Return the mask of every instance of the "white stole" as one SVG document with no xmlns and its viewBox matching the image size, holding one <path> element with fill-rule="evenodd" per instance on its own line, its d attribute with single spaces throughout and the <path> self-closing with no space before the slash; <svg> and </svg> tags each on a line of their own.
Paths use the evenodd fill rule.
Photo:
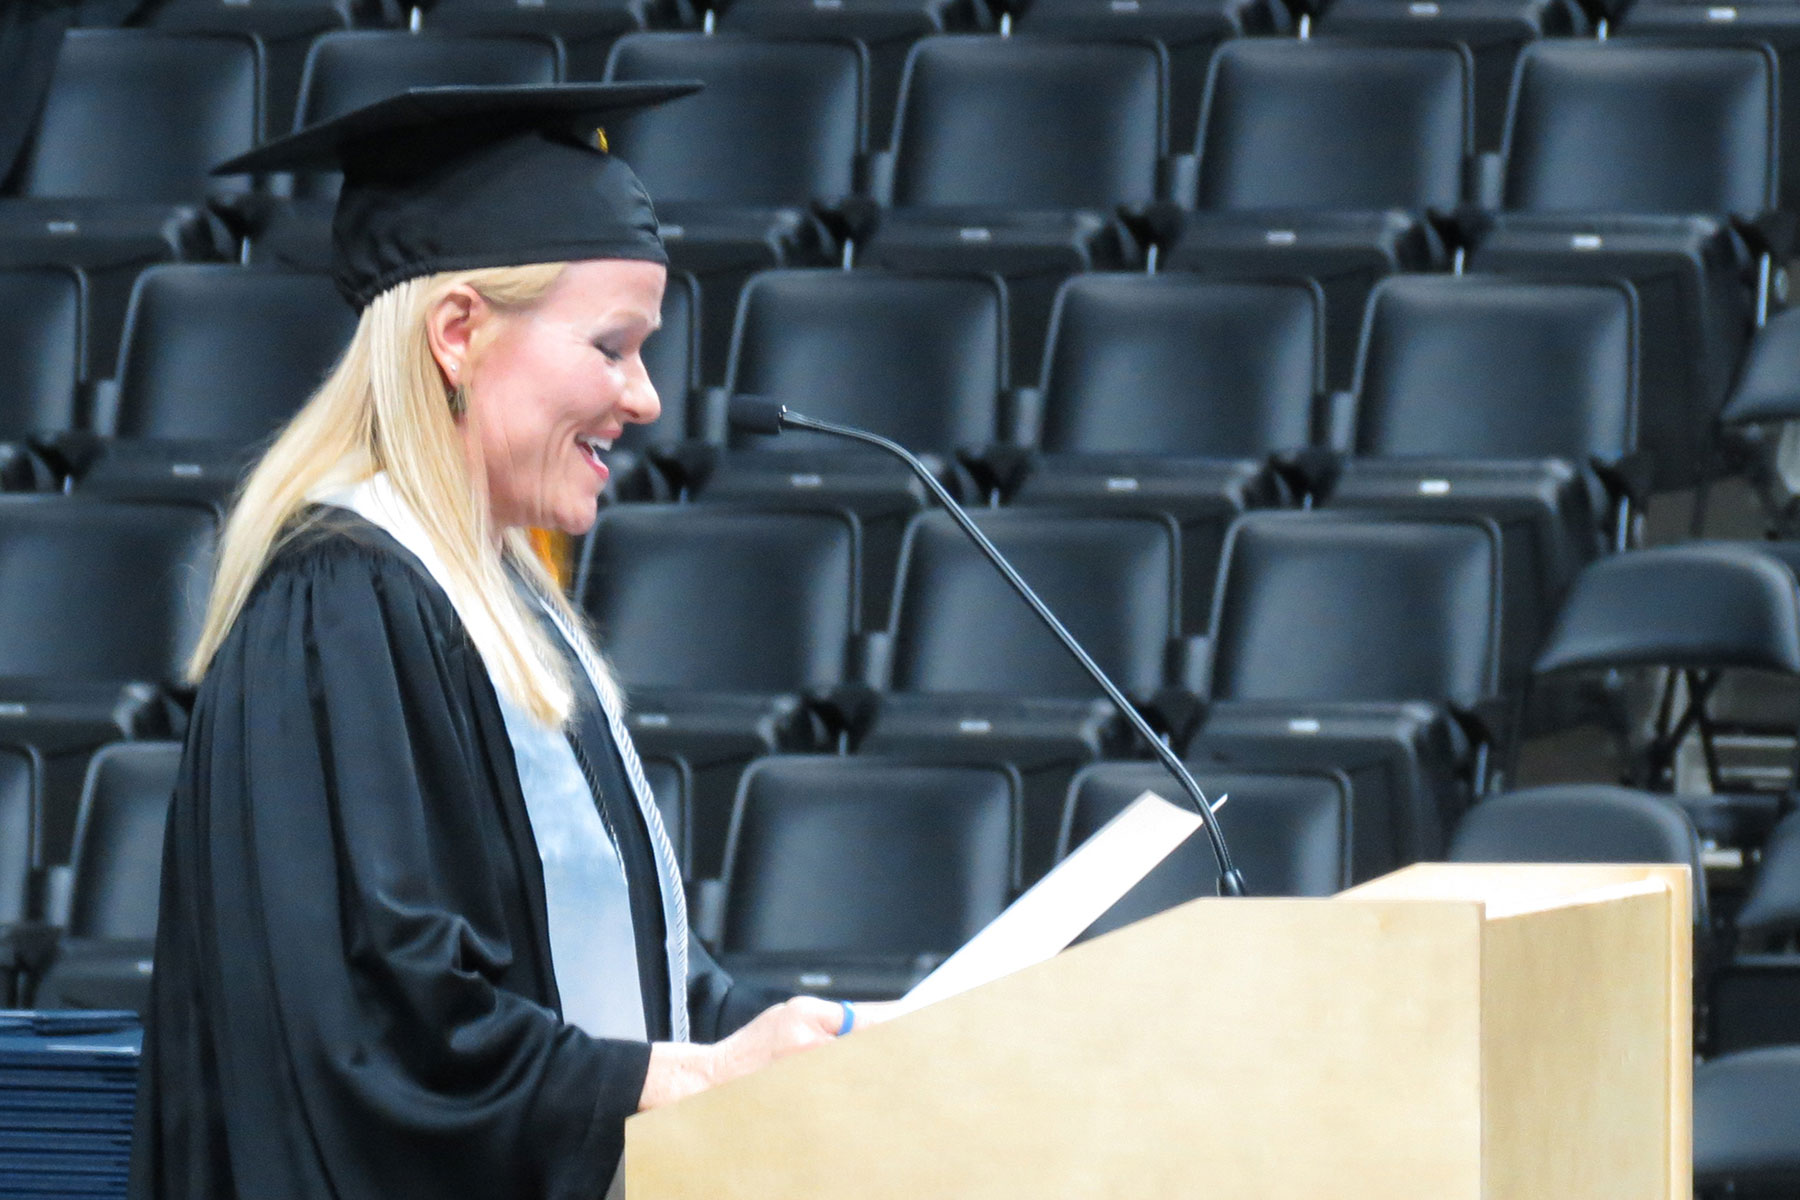
<svg viewBox="0 0 1800 1200">
<path fill-rule="evenodd" d="M 565 1019 L 593 1036 L 644 1040 L 646 1025 L 627 882 L 619 853 L 600 816 L 599 803 L 564 731 L 543 725 L 497 691 L 543 873 L 553 969 Z M 600 702 L 651 841 L 663 906 L 673 1039 L 685 1042 L 689 1030 L 686 987 L 688 931 L 685 898 L 673 850 L 622 717 L 596 674 L 601 669 L 586 641 L 550 602 L 533 596 L 581 663 Z M 383 472 L 356 485 L 316 493 L 309 499 L 352 511 L 385 531 L 415 556 L 438 585 L 444 587 L 445 570 L 419 522 Z"/>
</svg>

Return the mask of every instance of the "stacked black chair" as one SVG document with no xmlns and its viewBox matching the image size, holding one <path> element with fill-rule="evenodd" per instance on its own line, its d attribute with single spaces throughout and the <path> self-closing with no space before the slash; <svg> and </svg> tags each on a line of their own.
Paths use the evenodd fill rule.
<svg viewBox="0 0 1800 1200">
<path fill-rule="evenodd" d="M 1543 284 L 1476 275 L 1385 279 L 1370 301 L 1360 366 L 1351 454 L 1328 491 L 1331 505 L 1424 513 L 1477 513 L 1499 522 L 1506 543 L 1503 654 L 1505 687 L 1521 685 L 1569 585 L 1584 564 L 1623 538 L 1631 522 L 1636 419 L 1637 309 L 1633 289 L 1617 282 Z"/>
<path fill-rule="evenodd" d="M 561 48 L 553 39 L 527 35 L 438 34 L 380 30 L 352 30 L 324 34 L 313 42 L 306 59 L 293 127 L 314 125 L 412 87 L 452 85 L 516 85 L 557 83 L 563 76 Z M 330 263 L 330 221 L 340 181 L 338 173 L 322 172 L 279 177 L 267 183 L 272 194 L 289 193 L 293 199 L 285 204 L 260 204 L 245 211 L 239 220 L 249 236 L 251 259 L 313 271 L 328 270 Z"/>
<path fill-rule="evenodd" d="M 1319 35 L 1354 37 L 1393 45 L 1454 43 L 1469 48 L 1474 66 L 1475 135 L 1477 148 L 1484 152 L 1500 149 L 1511 83 L 1519 54 L 1525 46 L 1544 38 L 1588 32 L 1590 21 L 1584 6 L 1572 0 L 1421 0 L 1328 0 L 1313 27 Z"/>
<path fill-rule="evenodd" d="M 1728 1054 L 1695 1066 L 1693 1085 L 1693 1142 L 1696 1195 L 1702 1200 L 1772 1200 L 1793 1196 L 1800 1183 L 1800 1046 L 1784 1045 Z"/>
<path fill-rule="evenodd" d="M 540 0 L 534 3 L 521 3 L 516 0 L 431 0 L 423 13 L 423 26 L 429 30 L 465 33 L 523 33 L 556 37 L 565 47 L 569 79 L 599 79 L 604 72 L 607 54 L 620 36 L 669 22 L 678 6 L 673 0 Z"/>
<path fill-rule="evenodd" d="M 1775 826 L 1761 850 L 1750 886 L 1732 920 L 1740 952 L 1713 977 L 1708 1005 L 1707 1048 L 1717 1055 L 1773 1045 L 1800 1045 L 1800 956 L 1792 952 L 1793 937 L 1800 931 L 1800 819 L 1790 814 Z"/>
<path fill-rule="evenodd" d="M 1714 422 L 1758 315 L 1757 274 L 1768 267 L 1753 221 L 1773 207 L 1776 193 L 1776 84 L 1774 56 L 1765 48 L 1693 48 L 1612 41 L 1603 43 L 1543 42 L 1528 47 L 1521 58 L 1508 130 L 1500 208 L 1485 231 L 1475 230 L 1470 269 L 1590 279 L 1629 278 L 1638 288 L 1642 329 L 1639 441 L 1655 464 L 1655 487 L 1685 487 L 1707 474 Z"/>
<path fill-rule="evenodd" d="M 764 758 L 746 770 L 736 803 L 726 866 L 721 960 L 737 978 L 854 999 L 895 997 L 1000 914 L 1016 885 L 1018 778 L 1004 766 L 951 766 L 851 757 Z"/>
<path fill-rule="evenodd" d="M 1013 297 L 1012 361 L 1021 372 L 1037 365 L 1055 287 L 1072 272 L 1137 265 L 1141 255 L 1118 210 L 1147 208 L 1157 197 L 1160 165 L 1166 154 L 1166 55 L 1154 44 L 1067 42 L 1046 38 L 933 37 L 917 42 L 909 56 L 891 150 L 873 165 L 875 198 L 886 208 L 857 256 L 861 263 L 905 270 L 990 270 L 1006 278 Z"/>
<path fill-rule="evenodd" d="M 1333 387 L 1348 387 L 1366 298 L 1376 279 L 1396 271 L 1436 269 L 1446 264 L 1444 244 L 1426 219 L 1428 210 L 1453 210 L 1462 200 L 1471 152 L 1470 67 L 1467 52 L 1456 47 L 1377 47 L 1325 40 L 1248 39 L 1223 45 L 1213 60 L 1197 142 L 1197 185 L 1190 179 L 1181 199 L 1193 206 L 1162 263 L 1166 268 L 1240 277 L 1301 276 L 1318 280 L 1327 298 L 1328 377 Z"/>
<path fill-rule="evenodd" d="M 351 338 L 356 316 L 324 275 L 219 265 L 181 264 L 151 268 L 138 279 L 123 339 L 111 408 L 95 425 L 104 438 L 76 486 L 82 493 L 119 498 L 186 499 L 222 505 L 236 486 L 244 468 L 321 383 Z"/>
<path fill-rule="evenodd" d="M 31 451 L 28 440 L 41 435 L 63 433 L 75 427 L 83 360 L 86 279 L 78 269 L 66 267 L 0 269 L 0 490 L 33 490 L 50 484 L 50 474 Z"/>
<path fill-rule="evenodd" d="M 1310 282 L 1238 283 L 1181 274 L 1094 274 L 1069 279 L 1058 295 L 1035 408 L 1040 411 L 1036 441 L 1029 472 L 1008 494 L 1013 503 L 1063 506 L 1090 512 L 1163 512 L 1175 518 L 1181 529 L 1185 602 L 1182 630 L 1200 633 L 1210 618 L 1211 587 L 1226 526 L 1247 508 L 1283 503 L 1290 494 L 1269 459 L 1298 453 L 1312 442 L 1315 404 L 1323 388 L 1322 296 Z"/>
<path fill-rule="evenodd" d="M 182 751 L 176 742 L 117 743 L 99 750 L 89 765 L 70 866 L 69 906 L 56 956 L 33 987 L 32 1006 L 46 1009 L 73 1008 L 143 1011 L 147 1003 L 160 896 L 163 834 Z"/>
<path fill-rule="evenodd" d="M 168 687 L 180 678 L 204 615 L 216 521 L 211 510 L 196 506 L 115 503 L 58 496 L 0 496 L 0 633 L 0 741 L 37 746 L 45 762 L 42 861 L 64 862 L 73 830 L 82 775 L 92 750 L 119 737 L 167 735 L 179 727 L 179 713 Z"/>
<path fill-rule="evenodd" d="M 1651 790 L 1674 792 L 1676 749 L 1692 733 L 1700 742 L 1710 793 L 1679 797 L 1705 838 L 1730 846 L 1751 847 L 1761 844 L 1781 809 L 1779 793 L 1752 791 L 1727 779 L 1722 769 L 1718 735 L 1723 732 L 1710 707 L 1710 698 L 1727 672 L 1760 672 L 1789 680 L 1800 678 L 1800 606 L 1792 570 L 1764 544 L 1692 543 L 1612 555 L 1590 564 L 1577 578 L 1534 668 L 1538 677 L 1573 677 L 1636 668 L 1666 668 L 1647 743 L 1626 753 L 1628 782 Z M 1620 719 L 1620 735 L 1638 741 Z"/>
<path fill-rule="evenodd" d="M 831 690 L 849 678 L 852 637 L 856 633 L 858 532 L 854 517 L 833 512 L 787 513 L 705 506 L 619 505 L 604 512 L 584 544 L 575 593 L 628 694 L 633 737 L 648 756 L 677 755 L 690 763 L 695 776 L 690 857 L 699 876 L 716 874 L 736 775 L 749 759 L 781 748 L 813 748 L 822 737 L 807 698 Z"/>
<path fill-rule="evenodd" d="M 1754 333 L 1741 370 L 1720 415 L 1722 442 L 1728 464 L 1740 468 L 1747 483 L 1758 493 L 1775 536 L 1789 539 L 1800 535 L 1800 501 L 1796 501 L 1796 489 L 1781 468 L 1781 441 L 1786 424 L 1800 418 L 1800 309 L 1788 309 L 1774 314 Z"/>
<path fill-rule="evenodd" d="M 1228 536 L 1215 602 L 1207 711 L 1188 755 L 1217 769 L 1342 770 L 1353 784 L 1353 874 L 1359 881 L 1409 862 L 1441 856 L 1447 831 L 1484 783 L 1485 747 L 1495 720 L 1500 621 L 1501 538 L 1493 523 L 1475 518 L 1418 522 L 1324 511 L 1256 512 L 1239 517 Z"/>
<path fill-rule="evenodd" d="M 815 265 L 833 260 L 833 239 L 812 207 L 837 204 L 854 191 L 855 168 L 866 147 L 866 53 L 852 41 L 780 41 L 725 35 L 642 33 L 622 38 L 612 51 L 605 76 L 610 80 L 698 79 L 707 85 L 702 93 L 609 123 L 608 142 L 638 172 L 653 197 L 674 265 L 700 276 L 708 314 L 705 359 L 709 379 L 716 379 L 724 361 L 738 289 L 749 273 L 768 267 Z"/>
<path fill-rule="evenodd" d="M 1110 702 L 943 512 L 917 516 L 908 529 L 890 623 L 870 661 L 887 660 L 887 670 L 871 677 L 882 688 L 874 720 L 857 747 L 870 753 L 926 755 L 941 760 L 1013 763 L 1025 777 L 1024 870 L 1032 878 L 1052 862 L 1066 783 L 1078 767 L 1104 755 L 1128 752 L 1132 740 Z M 1176 623 L 1179 551 L 1172 521 L 1152 516 L 1077 516 L 1015 509 L 976 513 L 977 524 L 1127 695 L 1147 708 L 1162 698 Z"/>
<path fill-rule="evenodd" d="M 177 35 L 141 30 L 76 29 L 66 34 L 15 198 L 0 201 L 0 265 L 68 264 L 83 267 L 90 283 L 87 364 L 95 378 L 110 370 L 132 281 L 146 263 L 184 258 L 213 258 L 232 248 L 206 212 L 207 199 L 242 193 L 243 183 L 208 179 L 211 165 L 250 148 L 262 137 L 259 48 L 248 37 Z"/>
<path fill-rule="evenodd" d="M 356 22 L 358 4 L 353 0 L 260 0 L 254 4 L 239 0 L 162 0 L 144 13 L 148 25 L 164 32 L 231 34 L 256 36 L 265 51 L 266 128 L 272 132 L 291 128 L 306 53 L 314 37 L 326 32 L 351 28 Z"/>
<path fill-rule="evenodd" d="M 1252 896 L 1328 896 L 1351 884 L 1351 788 L 1348 779 L 1339 772 L 1323 771 L 1290 775 L 1202 772 L 1195 778 L 1211 802 L 1225 801 L 1216 816 Z M 1148 789 L 1181 804 L 1176 784 L 1158 764 L 1103 763 L 1084 768 L 1071 783 L 1057 855 L 1063 858 Z M 1097 936 L 1193 899 L 1216 895 L 1218 868 L 1205 837 L 1197 833 L 1181 844 L 1088 929 L 1082 937 Z"/>
<path fill-rule="evenodd" d="M 957 473 L 957 452 L 984 449 L 1000 437 L 1002 391 L 1006 384 L 1007 298 L 992 277 L 923 278 L 864 271 L 815 270 L 766 272 L 749 282 L 740 305 L 723 395 L 756 394 L 813 417 L 866 428 L 892 438 L 921 456 L 947 486 L 967 496 L 972 484 Z M 874 450 L 822 435 L 788 432 L 773 438 L 735 432 L 699 490 L 701 500 L 854 509 L 865 529 L 865 613 L 885 616 L 903 521 L 927 503 L 924 488 L 901 464 Z M 716 431 L 716 411 L 707 420 Z"/>
</svg>

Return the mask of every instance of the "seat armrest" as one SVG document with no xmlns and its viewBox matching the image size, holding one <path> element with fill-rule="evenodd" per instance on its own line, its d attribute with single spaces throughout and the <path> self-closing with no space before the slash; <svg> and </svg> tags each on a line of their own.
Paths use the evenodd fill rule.
<svg viewBox="0 0 1800 1200">
<path fill-rule="evenodd" d="M 1034 470 L 1038 455 L 1028 446 L 1005 443 L 996 443 L 979 449 L 958 452 L 958 461 L 982 496 L 1010 499 Z"/>
<path fill-rule="evenodd" d="M 673 495 L 691 494 L 700 491 L 717 468 L 722 448 L 710 441 L 689 439 L 680 442 L 646 447 L 645 456 L 651 465 L 667 482 L 668 489 Z"/>
<path fill-rule="evenodd" d="M 1779 262 L 1785 262 L 1793 256 L 1796 237 L 1796 214 L 1783 211 L 1769 211 L 1753 216 L 1732 218 L 1732 226 L 1756 255 L 1767 254 Z"/>
</svg>

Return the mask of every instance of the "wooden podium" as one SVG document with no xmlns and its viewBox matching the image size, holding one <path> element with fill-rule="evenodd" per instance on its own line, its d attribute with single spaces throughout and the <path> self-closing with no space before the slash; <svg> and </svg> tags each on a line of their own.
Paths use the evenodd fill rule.
<svg viewBox="0 0 1800 1200">
<path fill-rule="evenodd" d="M 1070 950 L 1050 961 L 627 1123 L 626 1189 L 629 1200 L 764 1198 L 920 1198 L 1213 1197 L 1229 1200 L 1661 1200 L 1691 1196 L 1691 905 L 1686 868 L 1651 866 L 1473 866 L 1417 865 L 1328 899 L 1200 900 Z"/>
</svg>

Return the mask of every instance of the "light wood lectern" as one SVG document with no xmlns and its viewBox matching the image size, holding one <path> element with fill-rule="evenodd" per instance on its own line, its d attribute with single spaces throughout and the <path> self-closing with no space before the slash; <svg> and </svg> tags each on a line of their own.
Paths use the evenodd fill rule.
<svg viewBox="0 0 1800 1200">
<path fill-rule="evenodd" d="M 1070 950 L 1050 961 L 627 1123 L 626 1187 L 630 1200 L 765 1198 L 894 1198 L 1218 1197 L 1225 1200 L 1660 1200 L 1691 1195 L 1691 905 L 1685 867 L 1465 866 L 1417 865 L 1328 899 L 1200 900 Z"/>
</svg>

